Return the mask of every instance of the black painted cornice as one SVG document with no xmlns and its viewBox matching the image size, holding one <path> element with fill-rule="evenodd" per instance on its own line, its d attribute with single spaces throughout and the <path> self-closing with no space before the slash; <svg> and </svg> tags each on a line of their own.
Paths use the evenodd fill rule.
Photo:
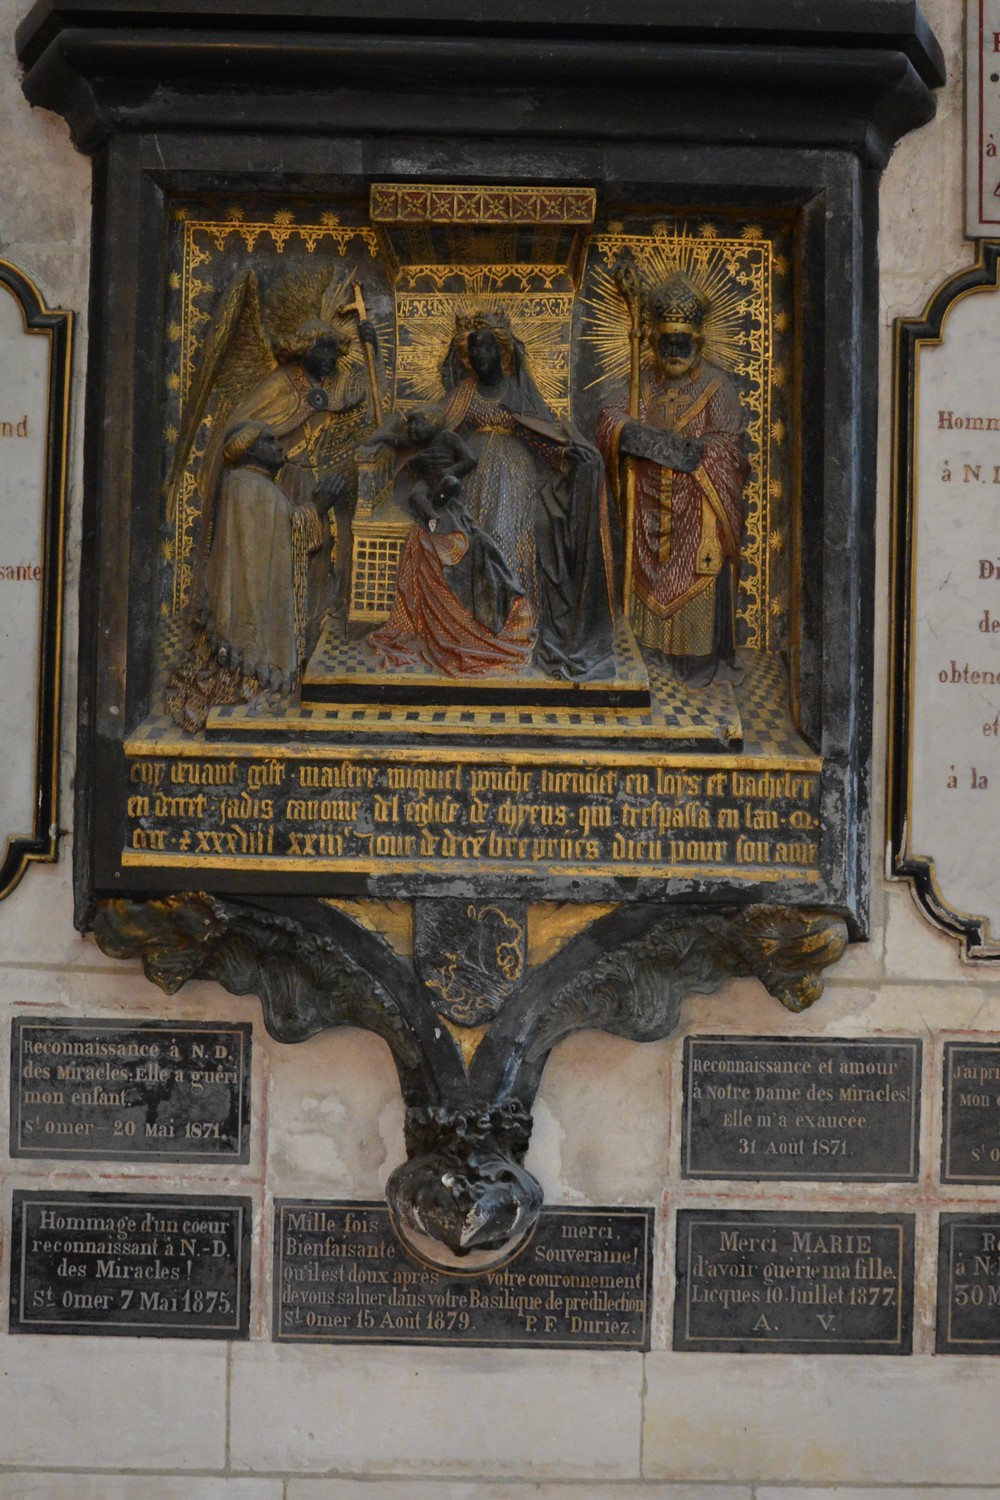
<svg viewBox="0 0 1000 1500">
<path fill-rule="evenodd" d="M 881 167 L 900 136 L 933 117 L 933 90 L 945 81 L 942 52 L 914 0 L 701 0 L 619 0 L 613 10 L 600 0 L 364 0 L 188 0 L 184 3 L 154 0 L 38 0 L 17 31 L 17 48 L 29 101 L 64 114 L 81 149 L 92 150 L 114 132 L 190 130 L 430 135 L 790 146 L 848 150 Z"/>
</svg>

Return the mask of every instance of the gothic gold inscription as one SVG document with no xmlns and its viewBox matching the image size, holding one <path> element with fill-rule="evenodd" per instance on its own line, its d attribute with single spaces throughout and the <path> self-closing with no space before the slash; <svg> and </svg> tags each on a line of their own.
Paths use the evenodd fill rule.
<svg viewBox="0 0 1000 1500">
<path fill-rule="evenodd" d="M 319 758 L 285 753 L 250 757 L 220 745 L 213 755 L 159 755 L 134 749 L 129 756 L 125 865 L 144 865 L 368 871 L 392 861 L 406 871 L 450 870 L 474 862 L 479 870 L 734 876 L 751 880 L 818 879 L 820 778 L 814 770 L 787 764 L 758 770 L 735 766 L 682 768 L 654 758 L 627 766 L 602 754 L 586 762 L 537 757 L 515 761 L 382 755 L 375 751 Z"/>
</svg>

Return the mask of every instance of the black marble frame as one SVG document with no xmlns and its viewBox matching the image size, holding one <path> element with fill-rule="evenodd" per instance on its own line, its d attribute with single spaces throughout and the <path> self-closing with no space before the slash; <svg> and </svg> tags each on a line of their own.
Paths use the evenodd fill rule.
<svg viewBox="0 0 1000 1500">
<path fill-rule="evenodd" d="M 355 188 L 373 178 L 595 183 L 608 210 L 617 202 L 793 208 L 802 214 L 802 539 L 799 665 L 803 732 L 823 757 L 821 883 L 806 904 L 842 912 L 855 939 L 867 934 L 870 729 L 877 306 L 877 176 L 896 135 L 929 117 L 941 62 L 932 38 L 913 21 L 911 4 L 825 4 L 829 30 L 774 40 L 785 5 L 758 12 L 758 38 L 722 26 L 709 32 L 667 19 L 635 38 L 626 12 L 611 39 L 597 22 L 553 44 L 480 6 L 449 36 L 447 7 L 422 7 L 422 31 L 372 10 L 363 21 L 326 6 L 324 31 L 311 31 L 316 7 L 227 6 L 209 1 L 146 12 L 68 1 L 37 6 L 18 33 L 29 98 L 61 109 L 95 160 L 94 268 L 89 383 L 76 885 L 79 921 L 88 924 L 95 896 L 175 887 L 173 872 L 121 870 L 122 740 L 146 712 L 154 621 L 151 608 L 157 520 L 146 500 L 159 488 L 158 453 L 146 436 L 159 430 L 163 224 L 169 196 L 245 185 L 281 193 Z M 326 894 L 347 882 L 299 874 L 269 877 L 270 892 Z M 254 877 L 218 873 L 198 882 L 215 891 L 250 892 Z M 768 892 L 750 886 L 740 899 L 767 899 Z M 833 46 L 854 28 L 855 47 Z M 124 588 L 121 556 L 131 558 Z M 201 29 L 175 30 L 185 18 Z"/>
<path fill-rule="evenodd" d="M 269 1027 L 288 1041 L 344 1021 L 371 1026 L 391 1042 L 411 1113 L 411 1156 L 448 1131 L 468 1154 L 468 1132 L 487 1106 L 515 1110 L 496 1125 L 519 1161 L 528 1143 L 523 1123 L 550 1046 L 581 1025 L 647 1040 L 673 1028 L 681 994 L 713 987 L 728 973 L 754 973 L 795 1009 L 820 993 L 815 973 L 868 931 L 878 302 L 877 199 L 879 175 L 898 137 L 929 120 L 944 73 L 940 49 L 912 0 L 816 0 L 805 28 L 798 0 L 707 0 L 701 7 L 623 0 L 611 16 L 581 15 L 575 0 L 550 0 L 543 14 L 524 0 L 167 0 L 39 0 L 17 33 L 28 99 L 62 112 L 95 168 L 82 589 L 75 882 L 77 922 L 113 953 L 142 953 L 149 974 L 170 991 L 197 973 L 263 996 Z M 425 1037 L 415 981 L 355 927 L 309 898 L 321 895 L 448 896 L 455 887 L 294 872 L 267 876 L 122 868 L 125 796 L 123 740 L 148 711 L 154 627 L 152 578 L 159 537 L 150 497 L 158 494 L 163 317 L 164 223 L 171 196 L 238 190 L 334 195 L 377 180 L 595 185 L 604 213 L 617 204 L 794 211 L 801 226 L 798 303 L 802 324 L 798 669 L 803 733 L 823 759 L 819 884 L 729 885 L 717 878 L 673 892 L 654 880 L 575 884 L 517 877 L 475 882 L 475 895 L 531 900 L 590 899 L 621 905 L 531 979 L 497 1034 L 516 1030 L 517 1064 L 489 1044 L 468 1076 Z M 276 942 L 302 974 L 302 1003 L 279 1015 L 264 960 Z M 328 945 L 349 955 L 336 984 L 318 1001 Z M 583 1002 L 572 974 L 591 965 L 595 975 Z M 652 968 L 658 976 L 655 1004 L 635 979 Z M 206 893 L 186 908 L 175 893 L 196 884 Z M 794 932 L 784 948 L 770 937 L 785 919 Z M 450 1124 L 419 1117 L 446 1104 Z M 551 1007 L 568 993 L 574 1002 L 554 1017 Z"/>
</svg>

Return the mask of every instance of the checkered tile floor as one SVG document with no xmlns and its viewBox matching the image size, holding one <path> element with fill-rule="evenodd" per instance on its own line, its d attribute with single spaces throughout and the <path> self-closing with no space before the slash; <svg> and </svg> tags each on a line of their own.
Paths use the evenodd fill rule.
<svg viewBox="0 0 1000 1500">
<path fill-rule="evenodd" d="M 785 757 L 809 755 L 814 753 L 796 729 L 790 716 L 788 675 L 781 657 L 763 652 L 740 650 L 737 654 L 737 665 L 743 669 L 742 680 L 733 686 L 744 730 L 743 753 Z"/>
<path fill-rule="evenodd" d="M 321 687 L 341 683 L 379 682 L 386 674 L 363 639 L 343 640 L 328 625 L 306 669 L 304 697 L 308 698 L 310 686 Z M 612 687 L 646 689 L 647 669 L 632 632 L 627 625 L 619 628 L 615 643 L 615 669 L 609 675 L 591 683 L 579 683 L 578 690 L 583 702 L 590 690 L 600 691 Z M 542 702 L 546 691 L 567 689 L 566 682 L 550 676 L 539 667 L 531 665 L 513 677 L 476 678 L 476 687 L 502 689 L 510 687 L 515 680 L 518 688 L 536 689 Z M 445 696 L 455 681 L 421 663 L 404 665 L 393 669 L 393 679 L 408 686 L 440 690 Z"/>
<path fill-rule="evenodd" d="M 653 702 L 649 710 L 601 709 L 379 707 L 374 705 L 289 705 L 285 710 L 254 714 L 246 707 L 223 707 L 211 712 L 208 731 L 211 740 L 330 740 L 388 736 L 453 737 L 568 737 L 597 741 L 644 742 L 648 745 L 688 744 L 702 750 L 729 746 L 747 755 L 781 758 L 814 754 L 790 721 L 787 673 L 780 657 L 743 649 L 737 653 L 742 679 L 734 684 L 716 682 L 703 689 L 686 689 L 652 653 L 644 653 Z M 189 743 L 198 738 L 178 730 L 161 710 L 147 718 L 131 738 L 153 747 Z M 161 636 L 161 688 L 183 651 L 184 633 L 180 621 L 170 621 Z M 367 655 L 362 641 L 348 644 L 353 662 Z"/>
</svg>

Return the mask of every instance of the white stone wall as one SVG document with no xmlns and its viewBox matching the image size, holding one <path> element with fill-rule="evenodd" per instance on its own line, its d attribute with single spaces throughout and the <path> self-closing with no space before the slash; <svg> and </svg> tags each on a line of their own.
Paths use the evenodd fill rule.
<svg viewBox="0 0 1000 1500">
<path fill-rule="evenodd" d="M 653 1203 L 661 1209 L 657 1313 L 652 1354 L 272 1346 L 267 1336 L 265 1248 L 258 1248 L 250 1343 L 0 1335 L 0 1500 L 488 1500 L 654 1497 L 658 1500 L 818 1500 L 877 1492 L 903 1500 L 969 1496 L 1000 1500 L 1000 1360 L 932 1357 L 936 1208 L 996 1204 L 996 1193 L 972 1187 L 941 1196 L 936 1186 L 942 1038 L 1000 1034 L 1000 972 L 960 965 L 955 944 L 928 928 L 904 887 L 882 880 L 889 562 L 891 318 L 917 313 L 942 277 L 972 259 L 962 237 L 961 0 L 924 0 L 953 72 L 934 123 L 902 143 L 885 176 L 882 197 L 882 422 L 878 495 L 878 586 L 873 937 L 832 972 L 826 996 L 811 1014 L 793 1019 L 750 981 L 684 1006 L 684 1030 L 810 1035 L 919 1035 L 925 1040 L 923 1176 L 916 1186 L 773 1185 L 727 1193 L 679 1180 L 680 1038 L 644 1047 L 584 1034 L 558 1048 L 543 1079 L 530 1161 L 553 1203 Z M 169 1003 L 132 965 L 110 962 L 71 926 L 71 831 L 59 866 L 35 868 L 0 908 L 0 1035 L 13 1015 L 247 1018 L 255 1023 L 254 1138 L 247 1168 L 11 1162 L 0 1212 L 4 1240 L 0 1284 L 7 1287 L 10 1186 L 249 1193 L 265 1223 L 275 1195 L 377 1198 L 402 1154 L 402 1106 L 386 1047 L 370 1035 L 345 1031 L 286 1049 L 267 1040 L 256 1000 L 236 1001 L 213 986 L 190 986 Z M 673 1209 L 680 1206 L 847 1208 L 866 1203 L 916 1213 L 918 1310 L 911 1358 L 676 1355 L 668 1351 Z M 62 121 L 26 106 L 19 89 L 11 39 L 26 0 L 0 0 L 4 52 L 0 64 L 0 250 L 35 278 L 50 302 L 81 312 L 75 369 L 63 748 L 63 823 L 70 821 L 89 216 L 89 163 L 73 150 Z M 0 1121 L 7 1118 L 6 1065 L 0 1081 Z"/>
</svg>

